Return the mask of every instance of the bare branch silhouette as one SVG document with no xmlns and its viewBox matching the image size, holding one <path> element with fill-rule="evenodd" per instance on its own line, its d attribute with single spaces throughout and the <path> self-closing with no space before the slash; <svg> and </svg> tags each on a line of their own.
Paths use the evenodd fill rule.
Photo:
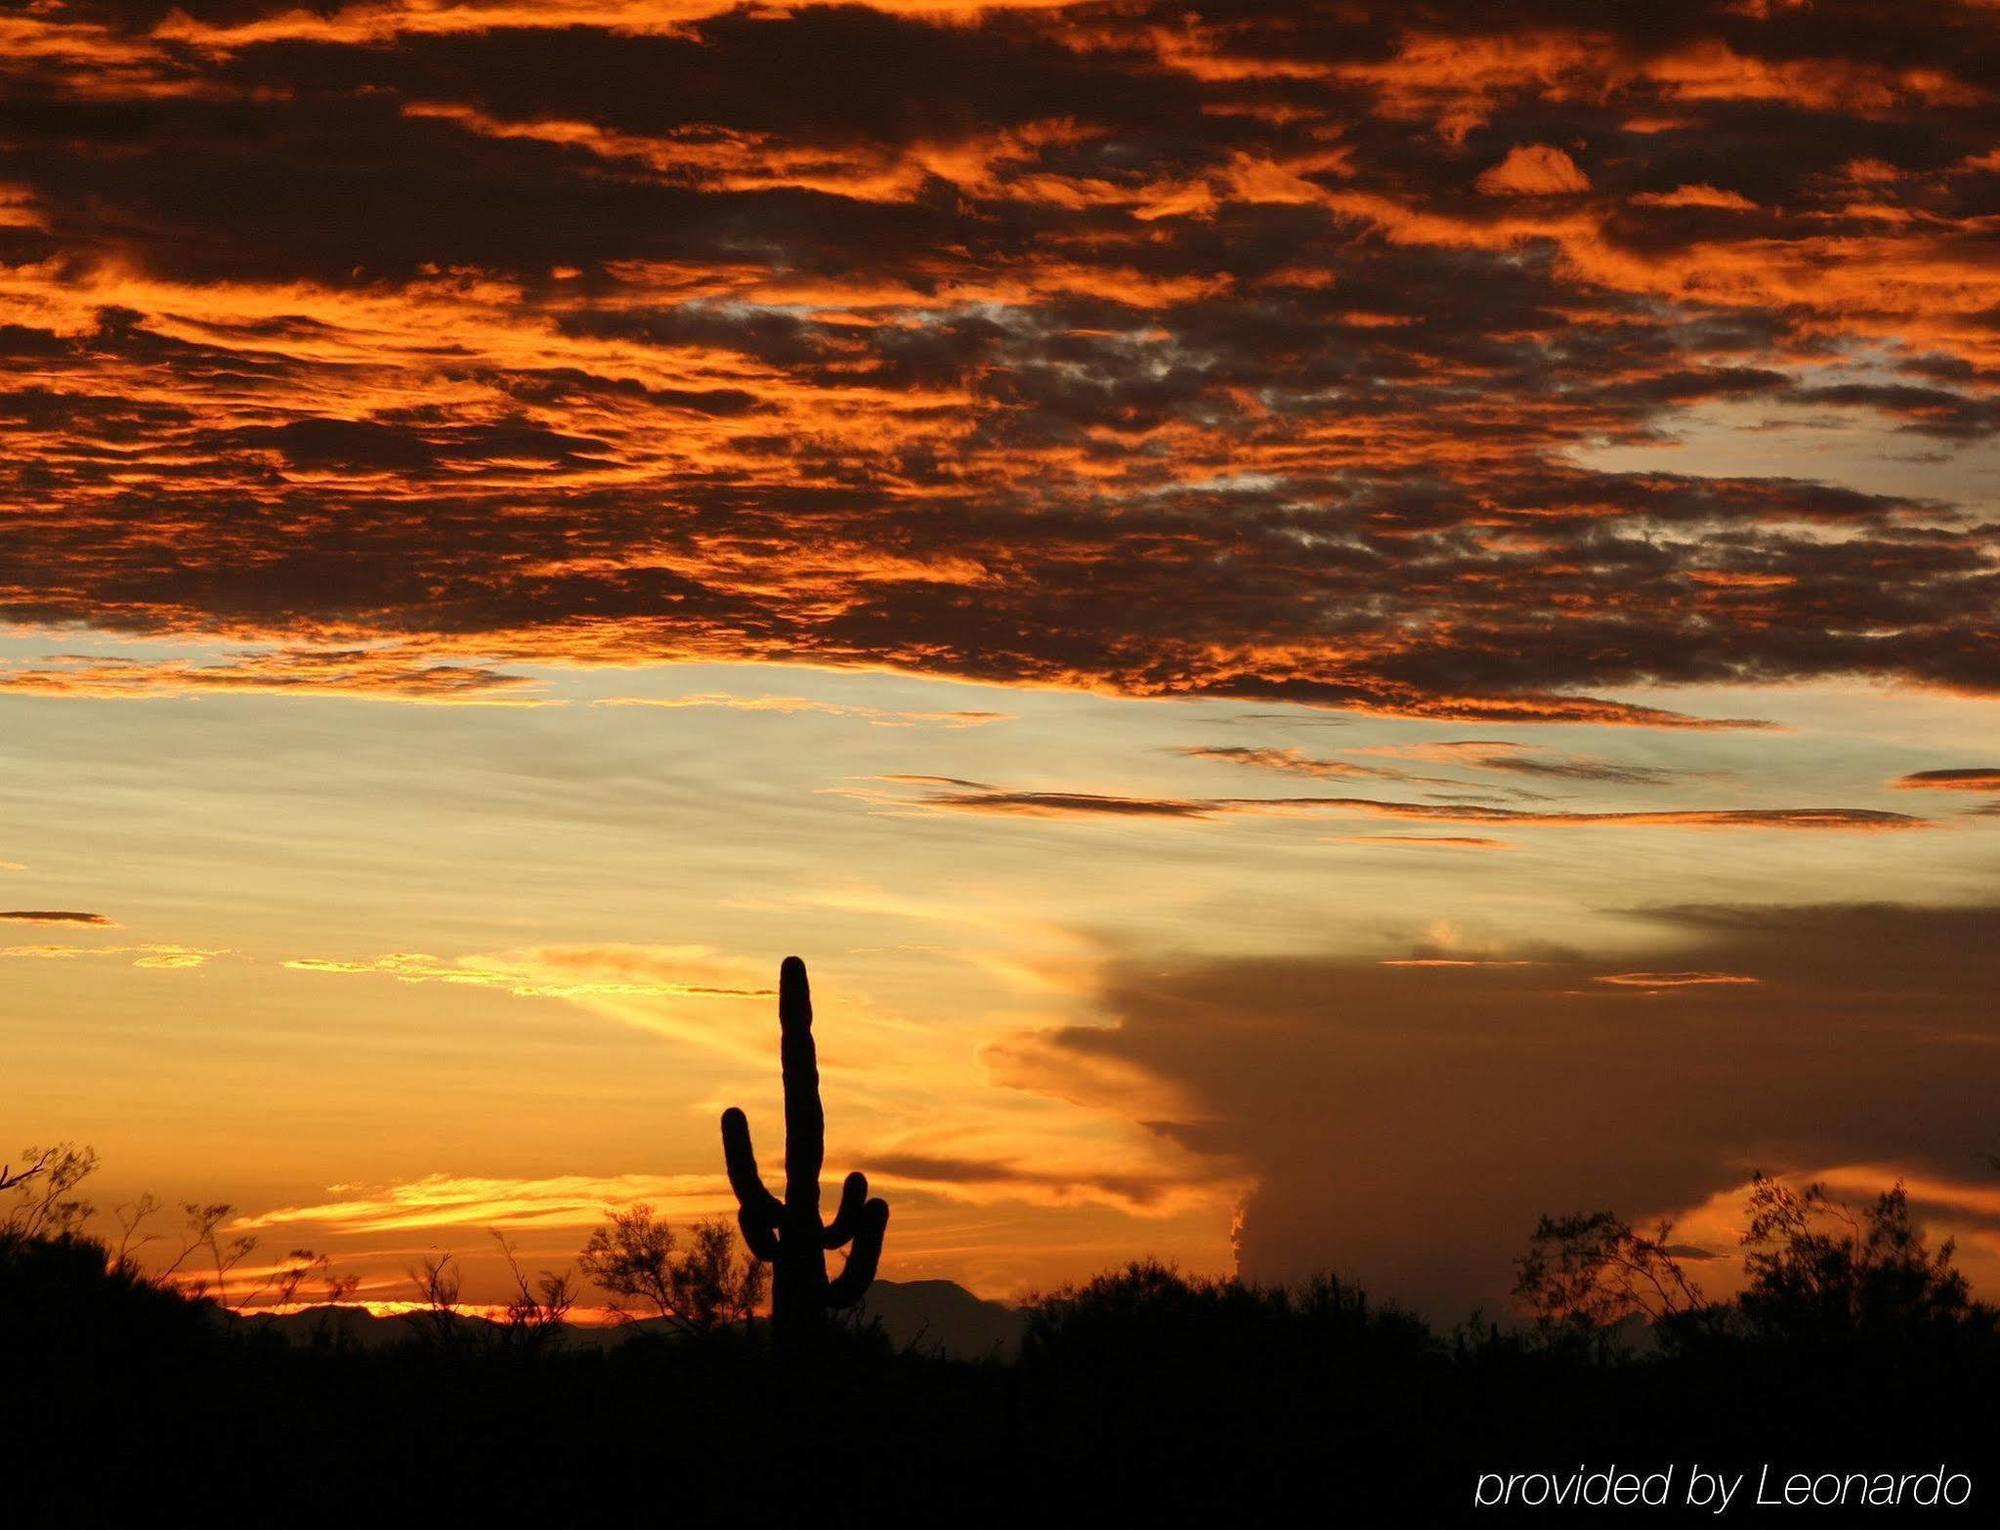
<svg viewBox="0 0 2000 1530">
<path fill-rule="evenodd" d="M 30 1147 L 21 1155 L 30 1167 L 22 1171 L 5 1171 L 0 1189 L 16 1188 L 16 1203 L 0 1221 L 0 1230 L 24 1238 L 57 1238 L 77 1234 L 95 1211 L 93 1205 L 72 1193 L 99 1168 L 99 1157 L 93 1148 L 69 1142 L 59 1142 L 47 1148 Z"/>
<path fill-rule="evenodd" d="M 497 1245 L 508 1268 L 514 1291 L 505 1308 L 505 1331 L 510 1341 L 532 1347 L 559 1341 L 578 1294 L 572 1277 L 567 1271 L 559 1275 L 545 1269 L 532 1281 L 520 1264 L 515 1244 L 501 1230 L 488 1230 Z"/>
</svg>

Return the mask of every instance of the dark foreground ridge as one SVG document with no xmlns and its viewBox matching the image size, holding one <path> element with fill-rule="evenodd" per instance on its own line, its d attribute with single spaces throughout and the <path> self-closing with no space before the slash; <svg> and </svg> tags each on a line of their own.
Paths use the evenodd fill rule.
<svg viewBox="0 0 2000 1530">
<path fill-rule="evenodd" d="M 1719 1323 L 1635 1350 L 1484 1328 L 1442 1334 L 1330 1280 L 1289 1292 L 1191 1280 L 1142 1264 L 1032 1305 L 1017 1357 L 969 1362 L 893 1345 L 879 1327 L 834 1326 L 808 1362 L 772 1344 L 765 1322 L 695 1335 L 653 1329 L 605 1345 L 557 1324 L 407 1322 L 397 1343 L 366 1347 L 345 1320 L 239 1320 L 115 1266 L 103 1246 L 77 1235 L 0 1242 L 0 1524 L 46 1526 L 203 1521 L 210 1524 L 879 1525 L 1263 1525 L 1307 1511 L 1316 1523 L 1414 1527 L 1468 1523 L 1605 1523 L 1589 1510 L 1473 1508 L 1481 1473 L 1674 1470 L 1677 1502 L 1691 1468 L 1759 1471 L 1970 1472 L 1974 1491 L 1964 1509 L 1734 1509 L 1725 1523 L 1797 1513 L 1816 1526 L 1922 1516 L 1990 1524 L 2000 1346 L 1981 1308 L 1948 1322 L 1818 1330 Z M 1706 1509 L 1612 1511 L 1642 1524 L 1718 1521 Z"/>
<path fill-rule="evenodd" d="M 1791 1523 L 1819 1527 L 1910 1518 L 1994 1524 L 2000 1491 L 2000 1313 L 1973 1299 L 1946 1243 L 1933 1249 L 1900 1187 L 1858 1207 L 1759 1174 L 1749 1197 L 1739 1293 L 1712 1299 L 1683 1261 L 1716 1256 L 1603 1212 L 1542 1219 L 1518 1265 L 1519 1324 L 1466 1321 L 1447 1333 L 1329 1276 L 1290 1289 L 1187 1277 L 1147 1261 L 1009 1309 L 944 1282 L 873 1281 L 889 1213 L 853 1173 L 830 1224 L 818 1214 L 823 1127 L 804 967 L 792 960 L 780 983 L 786 1137 L 784 1197 L 763 1186 L 740 1111 L 722 1123 L 741 1219 L 674 1230 L 643 1205 L 612 1210 L 577 1259 L 597 1287 L 637 1307 L 616 1330 L 573 1328 L 571 1275 L 527 1276 L 496 1233 L 519 1290 L 497 1321 L 463 1314 L 449 1254 L 411 1271 L 424 1303 L 400 1320 L 360 1315 L 325 1259 L 301 1249 L 260 1289 L 280 1312 L 256 1314 L 229 1275 L 256 1243 L 228 1236 L 230 1206 L 190 1203 L 180 1258 L 149 1272 L 132 1252 L 153 1198 L 119 1211 L 116 1248 L 90 1235 L 92 1211 L 75 1190 L 97 1163 L 89 1149 L 30 1150 L 22 1170 L 0 1169 L 0 1245 L 0 1528 L 112 1524 L 669 1526 L 1167 1526 Z M 214 1287 L 191 1291 L 183 1265 L 197 1254 L 213 1268 Z M 829 1278 L 824 1251 L 852 1244 L 842 1272 Z M 777 1268 L 765 1317 L 765 1266 Z"/>
</svg>

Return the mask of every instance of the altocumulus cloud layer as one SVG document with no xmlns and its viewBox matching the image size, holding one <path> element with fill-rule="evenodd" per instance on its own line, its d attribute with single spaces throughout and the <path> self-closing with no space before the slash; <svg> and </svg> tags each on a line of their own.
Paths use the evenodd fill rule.
<svg viewBox="0 0 2000 1530">
<path fill-rule="evenodd" d="M 702 0 L 433 4 L 39 3 L 0 17 L 1 616 L 275 645 L 272 675 L 246 657 L 228 682 L 454 699 L 508 677 L 455 659 L 791 658 L 1155 694 L 1237 694 L 1462 718 L 1663 720 L 1612 699 L 1633 683 L 1865 673 L 1988 693 L 1997 688 L 1992 527 L 1949 505 L 1800 480 L 1593 471 L 1575 448 L 1650 440 L 1693 406 L 1806 409 L 1944 449 L 2000 429 L 2000 270 L 1991 246 L 2000 180 L 2000 11 L 1972 2 L 1360 6 L 1094 5 L 915 14 L 859 6 L 725 9 Z M 38 679 L 38 688 L 120 692 L 201 683 L 170 666 Z"/>
</svg>

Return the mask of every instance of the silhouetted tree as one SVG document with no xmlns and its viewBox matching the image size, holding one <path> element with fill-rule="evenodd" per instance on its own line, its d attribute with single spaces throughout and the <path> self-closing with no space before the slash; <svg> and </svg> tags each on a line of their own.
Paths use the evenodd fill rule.
<svg viewBox="0 0 2000 1530">
<path fill-rule="evenodd" d="M 172 1279 L 195 1254 L 206 1253 L 215 1273 L 216 1283 L 212 1298 L 226 1310 L 236 1310 L 229 1297 L 228 1277 L 230 1272 L 257 1247 L 259 1239 L 247 1234 L 227 1239 L 223 1238 L 223 1225 L 236 1211 L 231 1203 L 184 1202 L 182 1208 L 185 1217 L 182 1249 L 173 1262 L 160 1273 L 160 1280 Z M 193 1295 L 208 1294 L 205 1279 L 194 1279 L 189 1282 Z"/>
<path fill-rule="evenodd" d="M 578 1260 L 586 1275 L 609 1293 L 650 1304 L 658 1316 L 677 1328 L 703 1334 L 728 1323 L 748 1321 L 762 1301 L 766 1286 L 765 1267 L 755 1259 L 739 1257 L 735 1232 L 720 1218 L 697 1223 L 690 1231 L 690 1245 L 682 1250 L 675 1230 L 644 1203 L 623 1212 L 610 1212 L 606 1224 L 594 1230 Z"/>
<path fill-rule="evenodd" d="M 140 1249 L 157 1240 L 157 1234 L 140 1234 L 144 1225 L 163 1208 L 162 1203 L 149 1192 L 140 1194 L 134 1201 L 121 1204 L 113 1208 L 113 1216 L 120 1229 L 120 1239 L 111 1259 L 114 1269 L 139 1270 L 138 1254 Z"/>
<path fill-rule="evenodd" d="M 1598 1344 L 1608 1343 L 1615 1326 L 1637 1316 L 1656 1324 L 1702 1311 L 1707 1306 L 1701 1287 L 1686 1274 L 1672 1241 L 1673 1224 L 1663 1219 L 1652 1234 L 1641 1234 L 1609 1210 L 1557 1218 L 1541 1217 L 1527 1250 L 1518 1260 L 1514 1297 L 1533 1315 L 1539 1335 L 1552 1342 L 1585 1339 Z"/>
<path fill-rule="evenodd" d="M 749 1321 L 764 1298 L 768 1282 L 764 1265 L 756 1260 L 739 1256 L 736 1234 L 727 1222 L 718 1218 L 698 1222 L 690 1231 L 690 1246 L 675 1262 L 673 1274 L 682 1317 L 694 1330 L 706 1332 L 728 1324 Z"/>
<path fill-rule="evenodd" d="M 812 1344 L 824 1329 L 828 1310 L 858 1303 L 875 1276 L 889 1213 L 885 1200 L 869 1198 L 864 1174 L 848 1174 L 833 1222 L 821 1223 L 819 1175 L 823 1164 L 824 1120 L 819 1091 L 808 976 L 803 962 L 794 955 L 781 964 L 779 1002 L 786 1139 L 784 1200 L 780 1201 L 765 1186 L 758 1172 L 745 1113 L 732 1107 L 720 1119 L 727 1172 L 739 1205 L 739 1226 L 753 1256 L 774 1266 L 772 1325 L 781 1342 L 793 1347 Z M 853 1243 L 840 1275 L 828 1280 L 825 1251 Z"/>
<path fill-rule="evenodd" d="M 1743 1239 L 1749 1284 L 1738 1305 L 1755 1330 L 1792 1340 L 1860 1335 L 1887 1337 L 1955 1327 L 1970 1321 L 1990 1323 L 1991 1315 L 1973 1304 L 1965 1277 L 1954 1266 L 1955 1243 L 1948 1238 L 1933 1251 L 1922 1228 L 1913 1221 L 1901 1181 L 1860 1209 L 1834 1199 L 1816 1182 L 1798 1190 L 1758 1172 L 1749 1198 L 1750 1222 Z"/>
<path fill-rule="evenodd" d="M 21 1171 L 0 1170 L 0 1191 L 15 1189 L 15 1200 L 0 1220 L 0 1231 L 27 1239 L 55 1239 L 78 1233 L 96 1209 L 73 1192 L 99 1168 L 99 1157 L 92 1147 L 61 1141 L 48 1148 L 29 1147 L 21 1156 L 27 1167 Z"/>
<path fill-rule="evenodd" d="M 499 1230 L 490 1231 L 506 1262 L 514 1289 L 504 1309 L 502 1334 L 503 1342 L 519 1347 L 535 1348 L 561 1342 L 568 1316 L 578 1296 L 570 1273 L 558 1274 L 545 1270 L 532 1280 L 521 1266 L 515 1245 Z"/>
<path fill-rule="evenodd" d="M 450 1252 L 426 1257 L 407 1271 L 417 1290 L 419 1305 L 406 1314 L 406 1319 L 419 1337 L 442 1349 L 455 1348 L 462 1326 L 458 1313 L 462 1292 L 462 1277 Z"/>
</svg>

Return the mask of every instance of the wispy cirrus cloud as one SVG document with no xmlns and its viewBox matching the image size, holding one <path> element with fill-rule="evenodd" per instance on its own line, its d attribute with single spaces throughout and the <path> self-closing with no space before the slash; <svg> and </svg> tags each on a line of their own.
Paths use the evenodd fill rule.
<svg viewBox="0 0 2000 1530">
<path fill-rule="evenodd" d="M 1210 1205 L 1230 1191 L 1228 1183 L 1219 1183 L 1213 1166 L 1184 1166 L 1179 1173 L 1161 1169 L 1147 1171 L 1082 1165 L 1046 1166 L 937 1151 L 905 1150 L 891 1147 L 870 1154 L 871 1183 L 903 1184 L 954 1200 L 987 1205 L 1012 1201 L 1054 1206 L 1097 1204 L 1140 1217 L 1172 1216 L 1193 1206 Z"/>
<path fill-rule="evenodd" d="M 748 964 L 727 960 L 705 946 L 658 947 L 622 945 L 545 947 L 444 959 L 421 953 L 397 953 L 356 960 L 309 957 L 290 958 L 282 964 L 292 970 L 326 974 L 387 976 L 402 982 L 497 988 L 524 997 L 581 998 L 593 997 L 770 998 L 777 990 L 750 977 Z"/>
<path fill-rule="evenodd" d="M 1313 756 L 1296 747 L 1210 746 L 1185 746 L 1174 751 L 1186 758 L 1242 765 L 1320 779 L 1361 780 L 1382 780 L 1435 785 L 1461 784 L 1449 778 L 1422 776 L 1395 766 L 1357 762 L 1346 758 Z"/>
<path fill-rule="evenodd" d="M 978 727 L 1011 720 L 1011 714 L 988 710 L 922 710 L 896 709 L 791 696 L 740 696 L 717 693 L 705 693 L 668 698 L 636 696 L 604 698 L 592 703 L 599 706 L 674 709 L 718 709 L 786 715 L 813 714 L 853 718 L 876 726 L 891 727 L 935 726 L 947 728 Z"/>
<path fill-rule="evenodd" d="M 493 990 L 518 998 L 566 1001 L 615 1021 L 745 1062 L 768 1062 L 765 1030 L 736 1023 L 729 1006 L 755 1000 L 762 1007 L 775 997 L 768 964 L 748 962 L 700 945 L 656 946 L 602 943 L 591 945 L 533 947 L 444 958 L 424 953 L 400 952 L 358 958 L 296 957 L 283 961 L 284 968 L 302 973 L 351 978 L 387 978 L 398 982 Z"/>
<path fill-rule="evenodd" d="M 1490 772 L 1535 776 L 1556 780 L 1622 785 L 1664 785 L 1709 773 L 1558 753 L 1516 741 L 1473 739 L 1359 747 L 1340 757 L 1316 757 L 1292 747 L 1202 746 L 1177 751 L 1188 757 L 1256 767 L 1289 774 L 1332 779 L 1381 779 L 1432 785 L 1458 784 L 1448 778 L 1420 775 L 1395 766 L 1369 763 L 1371 759 L 1388 758 Z"/>
<path fill-rule="evenodd" d="M 151 698 L 212 694 L 285 694 L 346 696 L 391 701 L 519 706 L 547 704 L 525 692 L 534 681 L 475 664 L 434 662 L 410 653 L 367 648 L 315 649 L 293 647 L 274 651 L 248 651 L 214 662 L 57 654 L 37 664 L 0 663 L 0 693 L 91 698 Z"/>
<path fill-rule="evenodd" d="M 1134 796 L 1054 790 L 1010 790 L 969 782 L 952 782 L 907 799 L 885 798 L 928 811 L 975 813 L 1001 817 L 1060 819 L 1207 819 L 1231 816 L 1294 816 L 1377 817 L 1417 821 L 1540 827 L 1600 826 L 1641 828 L 1768 829 L 1803 831 L 1891 831 L 1925 828 L 1930 820 L 1886 810 L 1834 807 L 1699 808 L 1621 811 L 1577 811 L 1500 807 L 1469 803 L 1428 803 L 1340 796 L 1303 796 L 1268 798 Z"/>
<path fill-rule="evenodd" d="M 63 960 L 95 958 L 130 958 L 132 967 L 150 970 L 192 970 L 230 953 L 228 948 L 208 948 L 162 943 L 92 947 L 45 943 L 0 946 L 0 958 Z"/>
<path fill-rule="evenodd" d="M 609 1207 L 623 1208 L 643 1200 L 675 1221 L 718 1213 L 733 1204 L 723 1174 L 562 1176 L 516 1178 L 436 1174 L 380 1186 L 330 1186 L 331 1200 L 288 1206 L 234 1218 L 231 1228 L 252 1231 L 268 1228 L 318 1226 L 336 1234 L 377 1234 L 436 1228 L 572 1229 L 598 1225 Z"/>
<path fill-rule="evenodd" d="M 1506 840 L 1483 836 L 1422 835 L 1377 834 L 1333 837 L 1328 842 L 1367 846 L 1381 846 L 1393 848 L 1494 851 L 1512 848 Z"/>
<path fill-rule="evenodd" d="M 675 1224 L 734 1212 L 734 1199 L 721 1173 L 583 1175 L 520 1178 L 438 1174 L 381 1185 L 334 1185 L 323 1201 L 277 1207 L 232 1219 L 235 1230 L 310 1229 L 345 1237 L 473 1229 L 557 1231 L 595 1227 L 608 1211 L 643 1202 Z M 1148 1218 L 1171 1216 L 1241 1189 L 1211 1165 L 1120 1169 L 1085 1165 L 1045 1166 L 891 1147 L 868 1154 L 871 1183 L 885 1189 L 903 1188 L 964 1205 L 1023 1203 L 1045 1206 L 1097 1205 Z"/>
</svg>

